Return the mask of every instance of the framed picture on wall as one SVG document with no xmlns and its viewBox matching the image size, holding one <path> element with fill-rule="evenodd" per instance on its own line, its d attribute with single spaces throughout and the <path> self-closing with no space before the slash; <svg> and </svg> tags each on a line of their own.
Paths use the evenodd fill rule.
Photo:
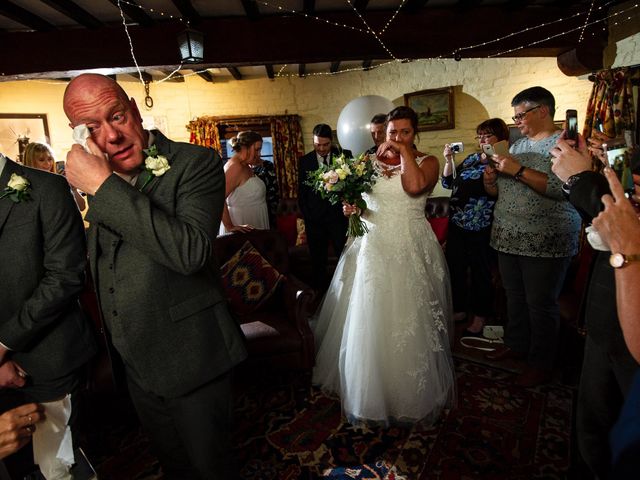
<svg viewBox="0 0 640 480">
<path fill-rule="evenodd" d="M 410 107 L 418 114 L 418 131 L 427 131 L 451 129 L 455 128 L 454 113 L 454 98 L 453 87 L 446 87 L 446 88 L 423 90 L 403 95 L 405 105 Z"/>
<path fill-rule="evenodd" d="M 50 144 L 50 139 L 47 118 L 47 114 L 0 113 L 0 152 L 9 158 L 21 162 L 24 148 L 29 142 L 38 142 Z"/>
</svg>

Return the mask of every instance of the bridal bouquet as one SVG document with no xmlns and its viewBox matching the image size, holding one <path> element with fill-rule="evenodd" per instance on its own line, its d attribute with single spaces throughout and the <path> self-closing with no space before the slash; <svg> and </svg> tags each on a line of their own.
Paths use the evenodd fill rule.
<svg viewBox="0 0 640 480">
<path fill-rule="evenodd" d="M 361 194 L 370 191 L 377 178 L 372 163 L 367 155 L 362 154 L 355 158 L 346 158 L 342 155 L 333 159 L 331 165 L 322 165 L 315 171 L 309 173 L 307 184 L 319 192 L 322 198 L 328 200 L 333 204 L 345 202 L 356 206 L 363 212 L 367 206 Z M 354 213 L 349 218 L 349 223 L 347 235 L 355 237 L 363 236 L 368 230 L 359 213 Z"/>
</svg>

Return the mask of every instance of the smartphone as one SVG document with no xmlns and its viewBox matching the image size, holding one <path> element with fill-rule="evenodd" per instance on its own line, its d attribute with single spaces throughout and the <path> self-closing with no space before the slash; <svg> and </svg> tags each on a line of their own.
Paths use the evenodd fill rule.
<svg viewBox="0 0 640 480">
<path fill-rule="evenodd" d="M 567 109 L 566 112 L 566 124 L 565 122 L 566 130 L 566 139 L 569 139 L 575 141 L 575 146 L 577 149 L 578 143 L 578 128 L 577 111 L 573 109 Z"/>
<path fill-rule="evenodd" d="M 507 140 L 502 140 L 492 144 L 494 145 L 488 144 L 483 144 L 482 147 L 483 151 L 489 158 L 495 154 L 505 156 L 509 154 L 509 148 Z"/>
</svg>

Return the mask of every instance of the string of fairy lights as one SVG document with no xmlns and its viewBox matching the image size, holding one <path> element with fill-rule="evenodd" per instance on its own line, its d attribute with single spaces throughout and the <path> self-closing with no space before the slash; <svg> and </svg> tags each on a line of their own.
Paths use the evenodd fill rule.
<svg viewBox="0 0 640 480">
<path fill-rule="evenodd" d="M 578 43 L 581 43 L 584 37 L 584 33 L 587 27 L 587 24 L 590 18 L 595 2 L 595 0 L 592 0 L 591 3 L 589 10 L 585 19 L 585 23 L 582 27 L 579 38 Z"/>
<path fill-rule="evenodd" d="M 393 13 L 382 28 L 377 32 L 372 28 L 355 6 L 351 0 L 345 0 L 365 27 L 361 28 L 286 7 L 267 0 L 254 0 L 258 4 L 278 12 L 284 12 L 317 21 L 338 28 L 342 28 L 372 36 L 391 59 L 373 65 L 344 68 L 328 72 L 307 72 L 305 76 L 332 76 L 352 72 L 375 69 L 399 62 L 408 62 L 438 60 L 452 57 L 459 61 L 462 57 L 462 51 L 470 59 L 469 52 L 475 49 L 506 41 L 531 32 L 556 24 L 563 23 L 584 15 L 585 19 L 582 25 L 533 41 L 488 55 L 484 58 L 495 58 L 581 30 L 578 43 L 583 41 L 587 28 L 614 19 L 613 25 L 617 25 L 621 22 L 633 20 L 631 12 L 640 6 L 637 2 L 621 10 L 615 11 L 595 20 L 590 20 L 594 11 L 602 11 L 615 2 L 610 0 L 597 7 L 595 6 L 596 0 L 592 0 L 587 12 L 578 12 L 552 21 L 540 23 L 534 26 L 522 28 L 494 39 L 456 48 L 448 54 L 443 54 L 436 57 L 419 59 L 407 59 L 397 58 L 383 41 L 382 37 L 389 28 L 407 1 L 401 0 Z M 177 15 L 150 8 L 125 0 L 118 0 L 117 4 L 126 36 L 129 43 L 130 53 L 142 84 L 146 84 L 136 58 L 134 46 L 128 30 L 128 24 L 121 4 L 126 4 L 163 17 L 180 21 L 188 27 L 189 21 Z M 274 76 L 278 78 L 299 76 L 297 74 L 284 72 L 289 65 L 284 64 Z M 159 83 L 169 80 L 179 72 L 184 65 L 181 64 L 166 77 L 154 82 Z M 205 72 L 209 69 L 204 69 L 181 75 L 187 77 Z M 596 34 L 592 31 L 592 36 Z"/>
</svg>

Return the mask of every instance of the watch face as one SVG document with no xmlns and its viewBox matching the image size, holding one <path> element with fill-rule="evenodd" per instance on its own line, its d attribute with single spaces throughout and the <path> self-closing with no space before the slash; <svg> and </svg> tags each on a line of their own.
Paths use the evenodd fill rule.
<svg viewBox="0 0 640 480">
<path fill-rule="evenodd" d="M 624 256 L 620 253 L 613 253 L 615 254 L 611 254 L 609 261 L 610 265 L 614 268 L 618 268 L 624 265 L 625 261 L 625 260 Z"/>
</svg>

